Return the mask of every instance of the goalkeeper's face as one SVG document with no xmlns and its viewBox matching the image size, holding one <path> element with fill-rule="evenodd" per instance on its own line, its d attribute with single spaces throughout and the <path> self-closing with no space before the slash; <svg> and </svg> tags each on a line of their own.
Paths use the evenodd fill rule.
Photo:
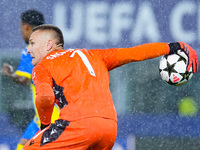
<svg viewBox="0 0 200 150">
<path fill-rule="evenodd" d="M 30 37 L 29 42 L 30 45 L 27 52 L 31 55 L 32 59 L 32 63 L 34 66 L 38 64 L 50 51 L 51 47 L 51 38 L 50 34 L 46 33 L 48 32 L 38 30 L 34 32 L 33 32 Z"/>
</svg>

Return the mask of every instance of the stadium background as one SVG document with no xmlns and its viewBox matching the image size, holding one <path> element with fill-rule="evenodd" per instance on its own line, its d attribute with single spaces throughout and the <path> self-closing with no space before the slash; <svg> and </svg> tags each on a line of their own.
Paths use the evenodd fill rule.
<svg viewBox="0 0 200 150">
<path fill-rule="evenodd" d="M 198 0 L 161 0 L 157 1 L 151 0 L 111 0 L 107 1 L 95 0 L 35 0 L 31 1 L 19 0 L 0 0 L 0 38 L 0 66 L 4 62 L 10 63 L 16 67 L 18 66 L 21 51 L 24 49 L 25 45 L 20 32 L 20 13 L 28 9 L 36 9 L 40 11 L 45 15 L 46 23 L 57 25 L 62 29 L 65 39 L 65 48 L 88 48 L 130 47 L 140 44 L 151 42 L 164 42 L 183 41 L 189 44 L 196 50 L 199 56 L 200 42 L 200 4 Z M 200 148 L 200 123 L 200 119 L 199 112 L 196 116 L 190 117 L 181 117 L 179 114 L 179 109 L 178 105 L 181 99 L 188 96 L 192 97 L 199 107 L 200 88 L 199 73 L 195 74 L 189 83 L 179 87 L 171 86 L 163 82 L 158 73 L 158 65 L 160 57 L 156 59 L 133 63 L 125 65 L 110 72 L 110 78 L 111 82 L 110 86 L 116 108 L 117 109 L 119 122 L 118 135 L 115 146 L 112 150 L 166 150 L 170 149 L 177 150 L 195 150 Z M 29 93 L 29 86 L 17 85 L 5 77 L 0 76 L 0 150 L 13 150 L 25 128 L 33 116 Z"/>
</svg>

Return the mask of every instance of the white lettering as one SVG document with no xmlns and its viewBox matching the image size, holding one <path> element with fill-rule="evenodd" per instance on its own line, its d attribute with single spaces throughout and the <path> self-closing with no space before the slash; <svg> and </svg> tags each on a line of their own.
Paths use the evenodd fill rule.
<svg viewBox="0 0 200 150">
<path fill-rule="evenodd" d="M 53 24 L 57 25 L 61 30 L 62 30 L 65 42 L 69 44 L 73 43 L 80 39 L 83 31 L 83 15 L 82 17 L 83 12 L 83 8 L 82 3 L 74 3 L 74 4 L 72 8 L 74 9 L 71 9 L 72 13 L 71 14 L 71 18 L 70 22 L 71 24 L 69 28 L 67 25 L 69 20 L 67 16 L 67 8 L 65 5 L 65 3 L 59 2 L 55 4 L 54 11 L 54 17 Z"/>
<path fill-rule="evenodd" d="M 10 150 L 10 148 L 8 144 L 0 144 L 0 150 Z"/>
<path fill-rule="evenodd" d="M 200 41 L 200 6 L 196 6 L 195 2 L 186 1 L 182 1 L 178 3 L 171 9 L 171 14 L 164 14 L 165 10 L 163 13 L 163 20 L 156 20 L 156 15 L 158 15 L 154 13 L 154 7 L 150 2 L 146 1 L 137 5 L 137 10 L 134 2 L 120 1 L 116 1 L 112 3 L 104 1 L 89 1 L 86 3 L 79 1 L 73 2 L 69 7 L 64 1 L 56 2 L 54 6 L 53 23 L 62 29 L 66 45 L 67 44 L 84 44 L 81 40 L 85 40 L 86 44 L 93 44 L 102 45 L 110 43 L 117 44 L 126 40 L 131 43 L 138 44 L 143 43 L 143 40 L 147 40 L 149 42 L 155 42 L 168 39 L 172 36 L 172 40 L 177 41 L 182 41 L 186 42 L 190 44 L 198 40 Z M 197 17 L 196 22 L 198 23 L 193 26 L 189 24 L 190 18 L 189 20 L 189 16 L 193 22 L 196 15 Z M 167 34 L 161 36 L 160 30 L 165 30 L 164 33 L 167 32 Z M 160 23 L 162 27 L 167 27 L 159 29 L 158 23 Z"/>
<path fill-rule="evenodd" d="M 96 44 L 104 44 L 107 40 L 107 29 L 106 27 L 108 26 L 107 21 L 107 15 L 109 8 L 107 3 L 105 2 L 98 2 L 94 1 L 96 2 L 91 2 L 87 5 L 86 25 L 86 37 L 89 42 Z"/>
<path fill-rule="evenodd" d="M 138 10 L 139 10 L 135 23 L 135 26 L 131 35 L 131 39 L 134 43 L 138 43 L 142 42 L 143 37 L 146 37 L 149 41 L 154 42 L 161 40 L 161 38 L 157 22 L 155 18 L 156 18 L 153 12 L 153 9 L 151 3 L 147 2 L 144 2 L 140 7 Z"/>
<path fill-rule="evenodd" d="M 112 12 L 111 10 L 110 21 L 111 19 L 110 36 L 111 36 L 110 41 L 114 43 L 118 43 L 120 40 L 122 36 L 122 31 L 125 30 L 130 30 L 132 23 L 133 25 L 132 17 L 133 19 L 132 13 L 133 15 L 133 6 L 129 4 L 131 3 L 129 2 L 119 2 L 121 3 L 116 3 L 113 7 Z"/>
<path fill-rule="evenodd" d="M 191 42 L 195 41 L 195 32 L 190 30 L 186 30 L 183 28 L 184 16 L 187 14 L 193 15 L 195 12 L 196 8 L 195 3 L 188 1 L 184 1 L 179 3 L 175 6 L 175 7 L 171 13 L 170 17 L 170 24 L 169 24 L 172 36 L 175 40 L 176 41 L 181 41 L 179 40 L 189 43 L 193 43 Z"/>
<path fill-rule="evenodd" d="M 198 41 L 200 41 L 200 6 L 199 4 L 198 11 L 197 23 L 198 37 Z"/>
<path fill-rule="evenodd" d="M 115 143 L 112 149 L 113 150 L 124 150 L 123 146 L 117 143 Z"/>
<path fill-rule="evenodd" d="M 69 51 L 65 51 L 63 52 L 58 52 L 54 54 L 50 54 L 52 55 L 46 57 L 46 59 L 51 59 L 52 60 L 53 59 L 61 56 L 68 52 Z"/>
</svg>

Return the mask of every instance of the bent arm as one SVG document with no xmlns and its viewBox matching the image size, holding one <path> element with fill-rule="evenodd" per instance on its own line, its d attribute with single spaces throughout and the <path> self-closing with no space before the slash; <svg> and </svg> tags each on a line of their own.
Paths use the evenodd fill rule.
<svg viewBox="0 0 200 150">
<path fill-rule="evenodd" d="M 37 88 L 36 105 L 37 110 L 38 112 L 41 124 L 46 125 L 50 124 L 51 122 L 51 117 L 53 110 L 55 97 L 54 94 L 52 87 L 49 84 L 45 83 L 41 83 Z"/>
<path fill-rule="evenodd" d="M 52 77 L 50 73 L 47 68 L 40 64 L 36 65 L 33 70 L 33 74 L 32 78 L 34 82 L 36 89 L 36 97 L 35 102 L 37 111 L 42 125 L 47 125 L 51 123 L 51 118 L 53 110 L 55 99 L 55 98 L 52 86 L 53 86 L 52 79 Z"/>
<path fill-rule="evenodd" d="M 30 74 L 30 78 L 24 76 L 20 76 L 15 73 L 17 72 L 14 72 L 13 68 L 14 67 L 6 63 L 4 63 L 2 68 L 1 70 L 1 74 L 8 77 L 14 81 L 14 82 L 24 85 L 28 84 L 29 81 L 31 81 L 31 76 Z"/>
<path fill-rule="evenodd" d="M 19 76 L 14 73 L 9 77 L 15 82 L 23 85 L 27 85 L 30 80 L 29 78 L 23 76 Z"/>
</svg>

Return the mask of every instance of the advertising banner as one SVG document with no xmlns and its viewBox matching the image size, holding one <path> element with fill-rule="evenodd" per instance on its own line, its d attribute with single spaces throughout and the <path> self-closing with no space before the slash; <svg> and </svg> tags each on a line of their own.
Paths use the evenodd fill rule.
<svg viewBox="0 0 200 150">
<path fill-rule="evenodd" d="M 112 0 L 108 1 L 98 0 L 68 0 L 64 1 L 56 0 L 46 0 L 26 1 L 20 0 L 15 2 L 3 0 L 0 3 L 1 12 L 0 33 L 1 37 L 0 44 L 0 49 L 9 48 L 16 48 L 21 47 L 23 42 L 20 30 L 20 13 L 28 9 L 36 9 L 44 13 L 47 24 L 53 24 L 58 26 L 62 29 L 65 39 L 65 48 L 96 48 L 119 47 L 129 47 L 140 44 L 150 42 L 160 42 L 183 41 L 196 48 L 200 45 L 200 8 L 197 0 L 186 1 L 178 0 L 171 0 L 167 1 L 163 0 L 156 1 L 152 0 L 139 1 L 135 0 L 131 1 L 127 0 Z"/>
</svg>

